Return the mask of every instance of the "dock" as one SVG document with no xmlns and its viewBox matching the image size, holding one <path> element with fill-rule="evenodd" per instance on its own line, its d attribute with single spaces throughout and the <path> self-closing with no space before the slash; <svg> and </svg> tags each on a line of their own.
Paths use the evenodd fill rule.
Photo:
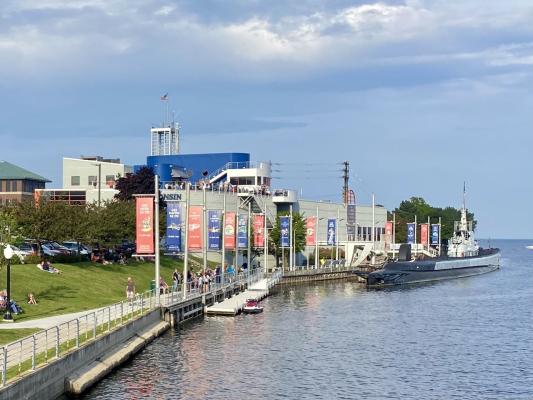
<svg viewBox="0 0 533 400">
<path fill-rule="evenodd" d="M 268 278 L 264 278 L 251 285 L 244 291 L 230 298 L 226 298 L 222 302 L 216 303 L 205 308 L 205 314 L 210 315 L 218 315 L 235 316 L 242 310 L 248 299 L 261 300 L 269 295 L 270 290 L 277 282 L 269 276 Z"/>
</svg>

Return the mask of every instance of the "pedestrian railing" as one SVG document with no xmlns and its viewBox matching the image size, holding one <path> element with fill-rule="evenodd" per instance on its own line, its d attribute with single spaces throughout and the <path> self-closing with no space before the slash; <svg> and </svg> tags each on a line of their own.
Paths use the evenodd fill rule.
<svg viewBox="0 0 533 400">
<path fill-rule="evenodd" d="M 135 295 L 133 299 L 119 302 L 85 314 L 81 316 L 5 345 L 0 348 L 0 387 L 5 386 L 7 382 L 23 375 L 49 362 L 62 357 L 84 344 L 107 334 L 111 331 L 133 320 L 137 319 L 158 307 L 156 291 L 148 291 L 141 294 Z M 223 288 L 228 288 L 245 283 L 250 285 L 263 278 L 263 274 L 258 271 L 254 273 L 242 273 L 231 275 L 220 276 L 220 282 L 217 282 L 216 277 L 206 289 L 194 287 L 192 283 L 187 283 L 187 290 L 184 297 L 182 285 L 175 292 L 160 294 L 159 300 L 162 306 L 169 306 L 202 295 L 214 292 Z"/>
<path fill-rule="evenodd" d="M 153 292 L 147 292 L 136 295 L 133 299 L 120 302 L 85 314 L 79 317 L 44 330 L 24 338 L 5 345 L 0 348 L 0 363 L 1 367 L 0 376 L 0 386 L 4 386 L 10 380 L 20 376 L 26 372 L 35 370 L 37 367 L 50 361 L 62 357 L 72 350 L 78 348 L 83 344 L 106 334 L 132 320 L 140 317 L 157 306 L 155 297 Z"/>
<path fill-rule="evenodd" d="M 167 294 L 163 294 L 161 297 L 161 305 L 169 307 L 168 306 L 176 304 L 189 299 L 208 294 L 212 294 L 221 289 L 228 289 L 235 286 L 241 285 L 245 283 L 249 286 L 263 278 L 264 274 L 259 271 L 252 272 L 243 272 L 235 275 L 229 274 L 214 275 L 209 283 L 205 284 L 198 284 L 195 282 L 187 282 L 185 296 L 183 293 L 183 284 L 178 285 L 176 290 L 172 290 Z"/>
<path fill-rule="evenodd" d="M 298 269 L 291 271 L 286 271 L 283 273 L 283 277 L 301 276 L 308 275 L 315 275 L 327 273 L 347 272 L 352 271 L 357 268 L 352 266 L 346 265 L 342 263 L 332 263 L 328 265 L 320 268 Z"/>
</svg>

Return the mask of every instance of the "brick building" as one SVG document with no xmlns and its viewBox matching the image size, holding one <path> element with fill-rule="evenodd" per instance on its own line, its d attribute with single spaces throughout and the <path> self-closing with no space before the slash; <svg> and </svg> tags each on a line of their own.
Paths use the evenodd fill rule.
<svg viewBox="0 0 533 400">
<path fill-rule="evenodd" d="M 45 188 L 45 184 L 51 181 L 41 176 L 5 161 L 0 161 L 0 204 L 5 204 L 11 202 L 20 202 L 24 200 L 33 200 L 35 190 Z"/>
</svg>

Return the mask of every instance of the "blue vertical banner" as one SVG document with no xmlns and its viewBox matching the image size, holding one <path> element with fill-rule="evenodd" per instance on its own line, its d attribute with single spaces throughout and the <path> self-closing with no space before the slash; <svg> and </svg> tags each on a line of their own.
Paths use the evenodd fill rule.
<svg viewBox="0 0 533 400">
<path fill-rule="evenodd" d="M 407 223 L 407 243 L 412 244 L 416 243 L 415 242 L 415 231 L 416 227 L 415 223 Z"/>
<path fill-rule="evenodd" d="M 281 247 L 289 247 L 290 245 L 290 238 L 289 234 L 290 228 L 290 217 L 288 216 L 283 216 L 281 217 L 280 218 L 280 237 Z"/>
<path fill-rule="evenodd" d="M 208 250 L 221 250 L 221 217 L 222 213 L 218 210 L 208 210 Z"/>
<path fill-rule="evenodd" d="M 247 248 L 248 246 L 248 216 L 239 214 L 238 216 L 237 227 L 237 247 L 240 248 Z"/>
<path fill-rule="evenodd" d="M 431 244 L 434 245 L 439 245 L 440 239 L 440 224 L 432 224 L 431 227 Z"/>
<path fill-rule="evenodd" d="M 327 230 L 327 244 L 330 245 L 335 245 L 336 243 L 336 219 L 328 219 Z"/>
<path fill-rule="evenodd" d="M 167 251 L 172 252 L 181 252 L 181 226 L 182 210 L 181 203 L 177 202 L 167 202 L 167 212 L 166 243 L 166 247 Z"/>
</svg>

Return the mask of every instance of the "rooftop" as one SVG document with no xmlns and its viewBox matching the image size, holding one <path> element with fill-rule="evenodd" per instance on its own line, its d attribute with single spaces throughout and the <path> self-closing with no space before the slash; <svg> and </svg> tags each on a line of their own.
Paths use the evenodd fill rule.
<svg viewBox="0 0 533 400">
<path fill-rule="evenodd" d="M 0 161 L 0 179 L 27 180 L 31 180 L 43 182 L 52 182 L 49 180 L 39 175 L 17 166 L 6 161 Z"/>
</svg>

